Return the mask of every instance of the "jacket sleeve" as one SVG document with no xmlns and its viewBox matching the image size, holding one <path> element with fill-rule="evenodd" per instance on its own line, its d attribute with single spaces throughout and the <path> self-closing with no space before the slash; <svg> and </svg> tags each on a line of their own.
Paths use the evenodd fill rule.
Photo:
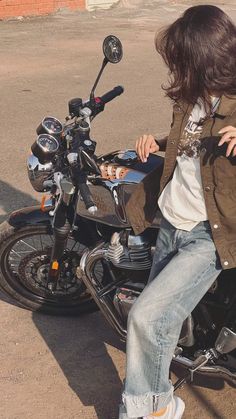
<svg viewBox="0 0 236 419">
<path fill-rule="evenodd" d="M 167 142 L 168 136 L 167 134 L 164 138 L 155 138 L 155 141 L 159 147 L 159 151 L 165 151 L 166 149 Z"/>
</svg>

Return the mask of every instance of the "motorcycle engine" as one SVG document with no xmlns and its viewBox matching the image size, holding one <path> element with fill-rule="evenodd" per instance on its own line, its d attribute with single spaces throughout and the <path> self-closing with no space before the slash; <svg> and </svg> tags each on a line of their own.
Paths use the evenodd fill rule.
<svg viewBox="0 0 236 419">
<path fill-rule="evenodd" d="M 114 265 L 120 268 L 130 270 L 147 270 L 151 268 L 152 262 L 151 251 L 151 247 L 149 241 L 142 235 L 136 236 L 130 233 L 129 232 L 128 236 L 123 237 L 123 233 L 115 232 L 112 236 L 108 249 L 106 253 L 106 258 Z"/>
<path fill-rule="evenodd" d="M 148 277 L 148 270 L 150 270 L 152 263 L 151 249 L 150 242 L 146 239 L 144 235 L 135 236 L 131 233 L 126 234 L 115 232 L 112 236 L 106 254 L 106 259 L 110 261 L 115 266 L 123 270 L 135 272 L 136 281 L 138 276 L 138 270 L 144 279 Z M 145 286 L 144 282 L 135 282 L 130 280 L 122 287 L 117 289 L 113 301 L 114 305 L 119 313 L 125 324 L 127 320 L 129 311 Z M 141 271 L 144 271 L 143 276 Z"/>
</svg>

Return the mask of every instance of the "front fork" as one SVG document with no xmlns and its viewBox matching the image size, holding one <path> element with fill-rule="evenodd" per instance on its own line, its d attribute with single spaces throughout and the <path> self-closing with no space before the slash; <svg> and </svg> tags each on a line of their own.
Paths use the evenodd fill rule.
<svg viewBox="0 0 236 419">
<path fill-rule="evenodd" d="M 48 277 L 48 281 L 47 283 L 48 287 L 51 291 L 55 291 L 60 274 L 60 269 L 63 257 L 64 251 L 66 247 L 71 227 L 69 222 L 67 213 L 68 209 L 64 203 L 61 203 L 56 212 L 54 220 L 53 230 L 54 242 L 52 250 L 49 270 Z"/>
<path fill-rule="evenodd" d="M 65 251 L 69 235 L 71 229 L 71 225 L 68 219 L 69 215 L 70 204 L 71 204 L 75 195 L 75 188 L 72 183 L 66 180 L 62 179 L 60 183 L 61 191 L 61 196 L 59 197 L 58 204 L 55 210 L 53 226 L 53 230 L 54 242 L 52 249 L 51 257 L 48 276 L 47 285 L 52 292 L 56 290 L 58 280 L 60 275 L 61 267 L 63 260 L 64 251 Z"/>
</svg>

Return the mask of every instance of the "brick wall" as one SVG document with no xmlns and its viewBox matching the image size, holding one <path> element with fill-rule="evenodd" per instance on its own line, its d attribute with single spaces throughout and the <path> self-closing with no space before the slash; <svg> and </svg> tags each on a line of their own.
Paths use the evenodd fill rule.
<svg viewBox="0 0 236 419">
<path fill-rule="evenodd" d="M 85 9 L 85 0 L 24 0 L 0 0 L 0 19 L 12 17 L 22 16 L 41 15 L 51 13 L 57 10 L 61 7 L 66 7 L 71 10 L 81 9 Z"/>
</svg>

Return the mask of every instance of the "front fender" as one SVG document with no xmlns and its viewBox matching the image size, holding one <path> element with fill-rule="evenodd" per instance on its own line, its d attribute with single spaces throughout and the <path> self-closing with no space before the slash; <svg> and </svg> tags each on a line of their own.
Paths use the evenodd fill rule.
<svg viewBox="0 0 236 419">
<path fill-rule="evenodd" d="M 53 208 L 49 208 L 42 211 L 39 206 L 34 206 L 30 207 L 26 207 L 18 210 L 11 213 L 8 219 L 8 223 L 13 227 L 17 229 L 28 226 L 43 225 L 52 228 L 53 217 L 49 216 L 49 211 Z M 101 238 L 98 234 L 96 229 L 95 222 L 78 217 L 76 222 L 77 228 L 73 233 L 74 239 L 87 247 L 94 246 Z"/>
<path fill-rule="evenodd" d="M 49 215 L 49 210 L 50 212 L 51 208 L 47 209 L 44 211 L 41 210 L 40 206 L 33 206 L 29 207 L 26 207 L 15 211 L 11 213 L 8 219 L 8 223 L 15 228 L 20 228 L 24 226 L 41 225 L 46 225 L 51 226 L 52 224 L 53 219 L 54 218 Z"/>
</svg>

